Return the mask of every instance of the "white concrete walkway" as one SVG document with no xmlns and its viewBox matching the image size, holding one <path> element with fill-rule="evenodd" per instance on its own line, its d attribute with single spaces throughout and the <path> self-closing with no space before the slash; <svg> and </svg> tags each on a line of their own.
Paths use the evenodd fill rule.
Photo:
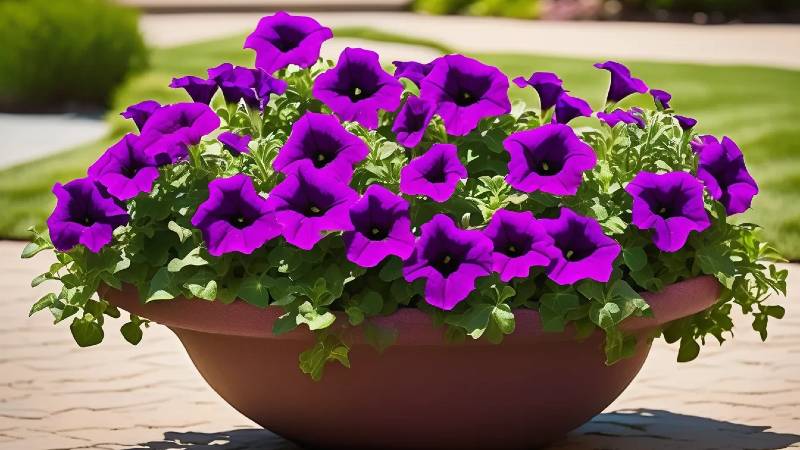
<svg viewBox="0 0 800 450">
<path fill-rule="evenodd" d="M 91 117 L 68 114 L 9 114 L 1 113 L 0 121 L 0 169 L 40 158 L 47 155 L 102 138 L 108 132 L 108 126 L 102 117 Z"/>
</svg>

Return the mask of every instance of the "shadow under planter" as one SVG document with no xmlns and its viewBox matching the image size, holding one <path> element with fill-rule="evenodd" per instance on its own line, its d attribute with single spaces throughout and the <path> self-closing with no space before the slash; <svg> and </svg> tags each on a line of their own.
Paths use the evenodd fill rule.
<svg viewBox="0 0 800 450">
<path fill-rule="evenodd" d="M 713 449 L 724 450 L 775 450 L 787 448 L 800 441 L 800 435 L 770 432 L 770 426 L 753 426 L 695 416 L 680 414 L 662 410 L 637 409 L 633 410 L 622 410 L 601 414 L 571 433 L 563 440 L 547 448 L 549 450 L 587 450 L 596 448 L 619 450 L 663 449 L 678 450 Z"/>
<path fill-rule="evenodd" d="M 770 427 L 745 425 L 702 417 L 679 414 L 661 410 L 637 409 L 600 414 L 591 421 L 573 432 L 563 440 L 545 449 L 550 450 L 589 450 L 601 448 L 611 450 L 635 450 L 648 449 L 693 450 L 707 448 L 724 450 L 728 449 L 773 450 L 783 449 L 800 442 L 800 435 L 769 432 Z M 298 450 L 302 449 L 267 430 L 259 429 L 238 429 L 213 433 L 185 432 L 166 432 L 163 440 L 144 443 L 126 450 Z"/>
</svg>

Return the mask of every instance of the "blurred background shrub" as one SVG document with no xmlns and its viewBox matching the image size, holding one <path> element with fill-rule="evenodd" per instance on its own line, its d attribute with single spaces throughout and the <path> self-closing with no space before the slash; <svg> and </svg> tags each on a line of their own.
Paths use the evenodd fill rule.
<svg viewBox="0 0 800 450">
<path fill-rule="evenodd" d="M 442 15 L 447 14 L 467 14 L 485 16 L 490 16 L 509 17 L 527 19 L 534 19 L 539 17 L 539 0 L 415 0 L 413 6 L 416 11 L 425 13 Z"/>
<path fill-rule="evenodd" d="M 117 5 L 107 0 L 0 0 L 0 110 L 17 112 L 106 107 L 110 100 L 112 91 L 131 73 L 143 69 L 147 64 L 147 50 L 138 28 L 138 14 L 135 10 Z"/>
</svg>

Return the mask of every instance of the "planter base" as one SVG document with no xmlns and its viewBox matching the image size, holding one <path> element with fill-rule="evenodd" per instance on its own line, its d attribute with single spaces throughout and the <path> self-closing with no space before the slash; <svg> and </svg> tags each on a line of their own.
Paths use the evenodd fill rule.
<svg viewBox="0 0 800 450">
<path fill-rule="evenodd" d="M 642 367 L 651 343 L 642 335 L 635 356 L 610 366 L 605 366 L 601 335 L 597 333 L 585 342 L 563 342 L 553 345 L 503 344 L 499 346 L 473 345 L 405 346 L 389 347 L 382 356 L 363 344 L 351 349 L 352 369 L 329 363 L 322 381 L 316 383 L 297 369 L 298 355 L 309 343 L 237 336 L 223 336 L 175 328 L 196 367 L 212 388 L 244 415 L 281 436 L 310 448 L 365 449 L 528 449 L 550 443 L 597 415 L 624 390 Z"/>
<path fill-rule="evenodd" d="M 170 327 L 180 339 L 198 370 L 212 388 L 238 411 L 269 430 L 309 448 L 362 449 L 527 449 L 553 442 L 602 411 L 628 386 L 645 362 L 652 338 L 663 324 L 705 310 L 717 300 L 720 286 L 712 277 L 701 277 L 670 285 L 658 294 L 643 293 L 652 309 L 653 317 L 627 319 L 623 324 L 624 333 L 638 338 L 634 355 L 608 367 L 605 363 L 602 333 L 597 332 L 582 342 L 574 339 L 571 327 L 562 333 L 544 332 L 537 311 L 516 310 L 516 331 L 497 346 L 483 340 L 446 344 L 442 329 L 433 326 L 429 317 L 417 309 L 402 309 L 389 316 L 372 319 L 376 325 L 398 330 L 398 342 L 380 355 L 349 329 L 338 328 L 349 335 L 351 368 L 329 363 L 321 382 L 314 382 L 298 369 L 298 354 L 314 345 L 314 337 L 304 328 L 276 337 L 270 332 L 281 311 L 275 308 L 259 309 L 243 302 L 229 304 L 183 299 L 142 304 L 134 287 L 105 292 L 104 298 L 125 310 Z M 341 315 L 335 325 L 347 322 Z"/>
</svg>

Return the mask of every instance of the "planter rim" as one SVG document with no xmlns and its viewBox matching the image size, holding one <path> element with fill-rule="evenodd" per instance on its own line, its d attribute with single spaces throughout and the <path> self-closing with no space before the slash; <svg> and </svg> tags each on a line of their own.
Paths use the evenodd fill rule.
<svg viewBox="0 0 800 450">
<path fill-rule="evenodd" d="M 105 287 L 101 292 L 102 296 L 112 304 L 136 315 L 172 328 L 177 328 L 207 333 L 279 340 L 308 340 L 313 337 L 306 327 L 300 327 L 290 332 L 277 336 L 272 333 L 273 324 L 284 312 L 278 307 L 258 308 L 239 299 L 228 305 L 220 302 L 181 298 L 147 303 L 141 303 L 136 287 L 125 284 L 121 290 Z M 700 276 L 669 285 L 657 293 L 646 292 L 641 294 L 651 307 L 653 317 L 630 317 L 619 326 L 622 331 L 632 333 L 655 328 L 666 323 L 703 311 L 713 305 L 719 297 L 720 285 L 712 276 Z M 435 325 L 426 313 L 416 308 L 401 308 L 392 314 L 368 319 L 373 325 L 397 330 L 399 334 L 395 345 L 441 345 L 444 341 L 444 328 Z M 516 330 L 503 341 L 529 344 L 533 341 L 550 342 L 574 339 L 574 330 L 570 325 L 562 333 L 545 331 L 542 327 L 538 312 L 530 309 L 515 309 Z M 352 331 L 360 328 L 350 326 L 345 313 L 336 310 L 334 329 Z M 484 340 L 467 339 L 474 345 L 492 345 Z M 361 332 L 354 334 L 355 341 L 361 340 Z"/>
</svg>

